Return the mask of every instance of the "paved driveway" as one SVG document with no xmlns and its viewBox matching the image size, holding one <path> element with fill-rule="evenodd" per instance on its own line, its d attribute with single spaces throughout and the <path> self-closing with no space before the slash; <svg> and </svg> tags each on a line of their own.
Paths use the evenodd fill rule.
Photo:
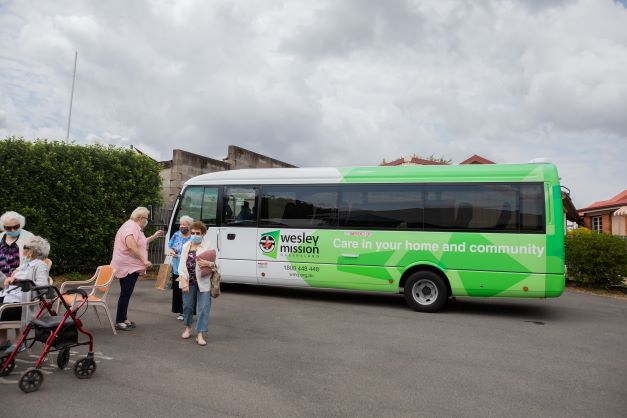
<svg viewBox="0 0 627 418">
<path fill-rule="evenodd" d="M 32 360 L 24 354 L 13 375 L 0 379 L 0 410 L 3 416 L 177 416 L 181 417 L 206 416 L 549 416 L 554 417 L 627 416 L 627 301 L 566 292 L 561 298 L 545 300 L 459 300 L 439 314 L 420 314 L 407 309 L 401 296 L 238 286 L 230 286 L 214 304 L 207 347 L 199 347 L 191 340 L 180 340 L 181 324 L 169 311 L 169 293 L 153 289 L 154 281 L 139 282 L 128 315 L 139 324 L 137 329 L 114 337 L 107 328 L 99 326 L 92 311 L 86 314 L 87 324 L 95 332 L 98 369 L 92 380 L 77 380 L 70 370 L 60 371 L 48 366 L 42 388 L 34 394 L 23 394 L 14 382 Z M 111 307 L 115 307 L 118 284 L 114 284 Z"/>
</svg>

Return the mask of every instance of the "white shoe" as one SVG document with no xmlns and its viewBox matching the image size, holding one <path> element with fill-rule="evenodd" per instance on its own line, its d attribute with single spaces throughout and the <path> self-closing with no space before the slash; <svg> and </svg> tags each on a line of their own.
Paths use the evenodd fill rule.
<svg viewBox="0 0 627 418">
<path fill-rule="evenodd" d="M 191 328 L 187 327 L 186 327 L 181 336 L 181 338 L 186 339 L 190 338 L 191 334 Z"/>
<path fill-rule="evenodd" d="M 203 334 L 198 334 L 196 340 L 197 344 L 201 346 L 203 346 L 207 345 L 207 343 L 204 339 L 202 335 Z"/>
<path fill-rule="evenodd" d="M 176 319 L 182 321 L 184 319 L 183 316 L 184 315 L 178 315 Z"/>
</svg>

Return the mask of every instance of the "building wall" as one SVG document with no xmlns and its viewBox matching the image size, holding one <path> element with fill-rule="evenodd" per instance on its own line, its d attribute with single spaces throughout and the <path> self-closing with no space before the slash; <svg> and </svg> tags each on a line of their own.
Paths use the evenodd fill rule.
<svg viewBox="0 0 627 418">
<path fill-rule="evenodd" d="M 173 157 L 171 161 L 162 163 L 163 168 L 160 173 L 162 180 L 162 186 L 161 193 L 165 207 L 171 207 L 174 203 L 184 183 L 189 179 L 198 175 L 211 172 L 223 171 L 229 169 L 228 163 L 178 149 L 173 150 Z"/>
<path fill-rule="evenodd" d="M 210 158 L 178 149 L 173 150 L 173 155 L 172 160 L 161 162 L 162 169 L 160 175 L 162 182 L 161 194 L 164 203 L 164 207 L 171 208 L 174 204 L 179 193 L 185 181 L 193 177 L 206 173 L 245 168 L 273 168 L 296 167 L 292 165 L 255 152 L 231 145 L 228 149 L 228 157 L 223 161 Z"/>
<path fill-rule="evenodd" d="M 611 234 L 612 228 L 611 212 L 607 212 L 605 213 L 596 213 L 592 215 L 587 215 L 589 214 L 584 215 L 584 227 L 588 228 L 588 229 L 592 230 L 592 217 L 602 216 L 602 232 L 605 234 Z"/>
<path fill-rule="evenodd" d="M 226 160 L 231 170 L 249 168 L 290 168 L 295 166 L 284 162 L 234 145 L 230 145 L 228 148 L 228 154 Z"/>
</svg>

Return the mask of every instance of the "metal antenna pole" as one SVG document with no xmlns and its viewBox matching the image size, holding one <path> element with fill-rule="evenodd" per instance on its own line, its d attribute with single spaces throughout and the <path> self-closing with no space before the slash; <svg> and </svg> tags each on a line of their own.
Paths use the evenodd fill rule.
<svg viewBox="0 0 627 418">
<path fill-rule="evenodd" d="M 72 84 L 70 101 L 69 110 L 67 129 L 66 142 L 69 142 L 69 138 L 70 128 L 72 109 L 73 99 L 75 84 L 76 71 L 77 63 L 77 51 L 75 51 L 74 69 L 73 73 L 73 77 Z"/>
</svg>

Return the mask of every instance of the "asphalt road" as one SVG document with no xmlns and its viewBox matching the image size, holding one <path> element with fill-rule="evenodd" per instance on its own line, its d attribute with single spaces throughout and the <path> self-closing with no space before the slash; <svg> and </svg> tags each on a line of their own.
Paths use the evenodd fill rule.
<svg viewBox="0 0 627 418">
<path fill-rule="evenodd" d="M 75 379 L 71 368 L 61 371 L 47 365 L 43 385 L 37 393 L 23 394 L 15 382 L 33 359 L 23 352 L 12 375 L 0 379 L 0 415 L 8 417 L 25 417 L 196 416 L 466 416 L 478 417 L 529 416 L 566 417 L 627 417 L 627 301 L 567 292 L 559 299 L 539 300 L 466 299 L 457 301 L 438 314 L 419 314 L 408 309 L 400 296 L 294 289 L 229 286 L 213 304 L 207 347 L 197 346 L 193 340 L 181 340 L 182 325 L 169 311 L 170 293 L 153 289 L 153 281 L 138 282 L 128 317 L 138 323 L 137 329 L 114 336 L 108 328 L 99 325 L 92 311 L 85 316 L 88 327 L 95 332 L 98 369 L 91 380 Z M 114 282 L 110 306 L 116 307 L 118 287 Z"/>
</svg>

